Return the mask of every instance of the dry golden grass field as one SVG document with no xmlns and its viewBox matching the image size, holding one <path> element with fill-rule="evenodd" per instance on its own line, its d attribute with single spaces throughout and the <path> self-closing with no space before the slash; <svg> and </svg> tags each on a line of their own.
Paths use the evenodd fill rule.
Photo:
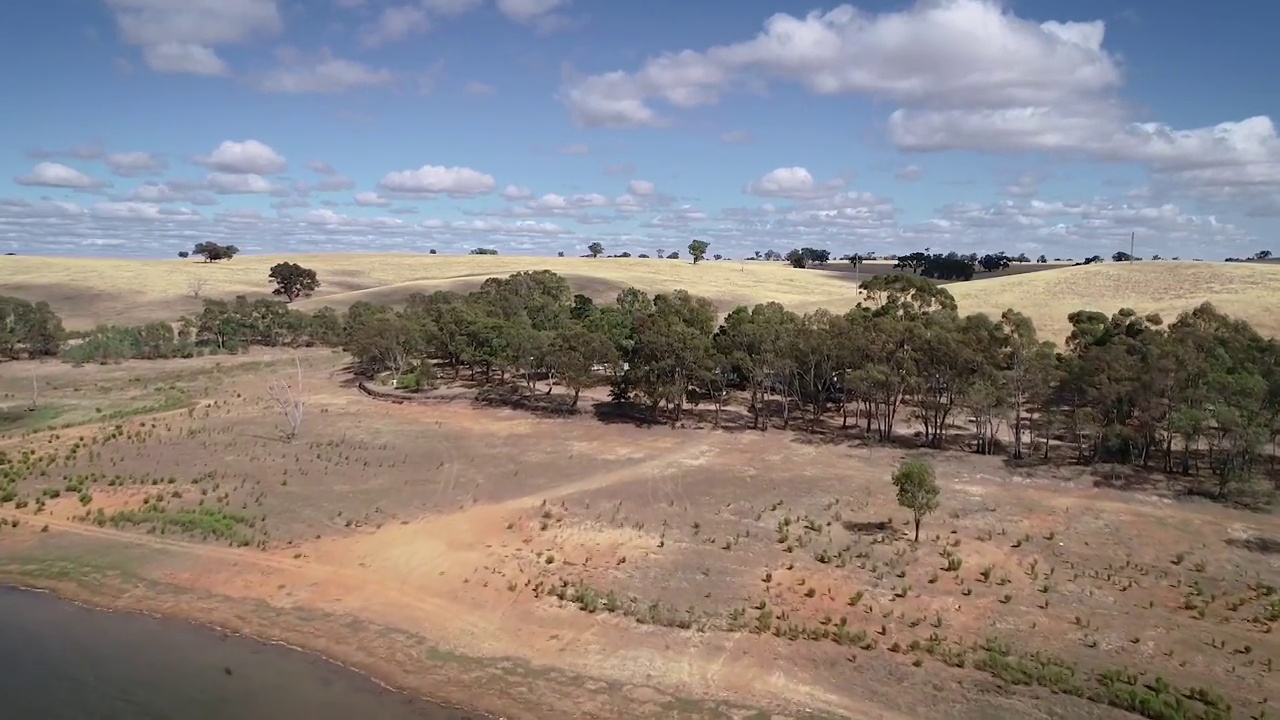
<svg viewBox="0 0 1280 720">
<path fill-rule="evenodd" d="M 566 276 L 574 290 L 606 301 L 627 285 L 653 292 L 682 288 L 712 298 L 725 312 L 738 304 L 777 301 L 800 312 L 822 307 L 841 312 L 858 302 L 856 286 L 850 273 L 796 270 L 781 263 L 724 261 L 692 265 L 688 261 L 481 256 L 323 254 L 282 256 L 246 256 L 215 264 L 186 260 L 126 260 L 10 256 L 0 258 L 0 293 L 50 302 L 69 329 L 86 329 L 100 323 L 141 323 L 200 311 L 200 301 L 192 297 L 192 282 L 202 281 L 204 297 L 264 296 L 269 292 L 268 267 L 286 259 L 316 270 L 323 283 L 320 293 L 297 304 L 304 311 L 330 305 L 341 310 L 357 300 L 396 302 L 413 292 L 474 289 L 487 277 L 501 277 L 520 270 L 549 269 Z M 1280 315 L 1271 311 L 1272 301 L 1280 295 L 1280 265 L 1234 263 L 1148 262 L 1144 263 L 1062 267 L 948 285 L 964 312 L 999 313 L 1010 306 L 1031 316 L 1044 337 L 1060 342 L 1068 330 L 1067 313 L 1084 308 L 1110 312 L 1126 306 L 1145 312 L 1160 312 L 1168 323 L 1181 311 L 1208 300 L 1230 314 L 1249 320 L 1263 335 L 1280 335 Z"/>
</svg>

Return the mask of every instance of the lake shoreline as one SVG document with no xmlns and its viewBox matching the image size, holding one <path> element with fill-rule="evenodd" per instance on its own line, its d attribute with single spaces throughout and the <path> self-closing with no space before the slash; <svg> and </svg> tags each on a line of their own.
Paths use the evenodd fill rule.
<svg viewBox="0 0 1280 720">
<path fill-rule="evenodd" d="M 167 623 L 180 623 L 218 635 L 242 638 L 261 645 L 283 648 L 329 664 L 370 681 L 385 692 L 417 700 L 446 709 L 475 715 L 475 720 L 514 720 L 500 714 L 492 714 L 469 704 L 458 703 L 391 684 L 374 673 L 343 660 L 331 653 L 320 651 L 277 636 L 250 629 L 233 629 L 217 622 L 199 618 L 187 613 L 170 613 L 142 608 L 121 599 L 106 600 L 77 584 L 37 584 L 27 580 L 7 580 L 0 576 L 0 591 L 14 591 L 44 596 L 95 612 L 144 616 Z"/>
</svg>

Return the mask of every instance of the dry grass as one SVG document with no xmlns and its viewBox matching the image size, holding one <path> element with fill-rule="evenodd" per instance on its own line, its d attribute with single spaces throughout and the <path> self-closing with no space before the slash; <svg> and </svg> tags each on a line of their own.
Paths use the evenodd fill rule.
<svg viewBox="0 0 1280 720">
<path fill-rule="evenodd" d="M 319 254 L 283 256 L 247 256 L 216 264 L 182 260 L 122 260 L 12 256 L 0 259 L 0 293 L 50 302 L 70 329 L 84 329 L 103 322 L 138 323 L 200 311 L 200 302 L 189 295 L 188 284 L 192 278 L 206 278 L 205 297 L 266 296 L 270 287 L 266 279 L 269 266 L 286 259 L 317 270 L 325 286 L 315 297 L 298 303 L 299 309 L 312 310 L 327 305 L 343 310 L 355 301 L 398 302 L 411 293 L 444 289 L 468 292 L 490 277 L 502 277 L 521 270 L 551 269 L 567 278 L 574 290 L 607 301 L 628 285 L 654 293 L 680 288 L 712 298 L 725 312 L 738 304 L 777 301 L 798 312 L 824 307 L 840 312 L 852 306 L 858 299 L 850 274 L 795 270 L 781 263 L 723 261 L 692 265 L 686 260 L 605 259 L 466 256 Z M 1247 320 L 1265 335 L 1280 336 L 1280 317 L 1269 312 L 1270 300 L 1280 295 L 1280 265 L 1176 262 L 1149 262 L 1060 268 L 947 285 L 965 312 L 984 312 L 995 316 L 1010 306 L 1032 317 L 1044 337 L 1060 343 L 1069 331 L 1068 313 L 1083 308 L 1112 312 L 1126 306 L 1145 312 L 1158 312 L 1170 323 L 1178 313 L 1208 299 L 1224 311 Z"/>
<path fill-rule="evenodd" d="M 1247 320 L 1264 336 L 1280 336 L 1280 318 L 1271 309 L 1275 299 L 1280 296 L 1280 266 L 1259 264 L 1206 262 L 1144 262 L 1131 265 L 1108 263 L 1101 265 L 1069 267 L 1042 272 L 948 285 L 963 312 L 983 312 L 996 317 L 1010 306 L 1031 317 L 1043 338 L 1061 343 L 1070 331 L 1067 314 L 1080 309 L 1094 309 L 1110 313 L 1125 306 L 1143 313 L 1158 312 L 1167 323 L 1173 322 L 1181 311 L 1188 310 L 1207 300 L 1228 314 Z"/>
<path fill-rule="evenodd" d="M 261 296 L 269 293 L 268 268 L 285 259 L 316 270 L 324 285 L 315 297 L 298 303 L 299 309 L 316 309 L 327 304 L 341 310 L 357 300 L 395 302 L 414 292 L 430 292 L 441 289 L 465 291 L 478 287 L 486 279 L 525 270 L 550 269 L 566 277 L 575 291 L 608 300 L 629 285 L 652 293 L 680 288 L 714 299 L 724 311 L 738 304 L 774 301 L 802 310 L 823 306 L 843 311 L 857 302 L 854 284 L 840 275 L 798 271 L 779 263 L 712 261 L 694 266 L 686 260 L 607 259 L 468 256 L 325 254 L 321 255 L 247 256 L 216 264 L 185 260 L 126 260 L 11 256 L 4 258 L 0 279 L 0 293 L 50 302 L 70 329 L 82 329 L 104 322 L 141 322 L 172 318 L 181 313 L 199 312 L 200 302 L 187 293 L 191 278 L 206 278 L 205 297 L 231 298 L 238 294 Z"/>
</svg>

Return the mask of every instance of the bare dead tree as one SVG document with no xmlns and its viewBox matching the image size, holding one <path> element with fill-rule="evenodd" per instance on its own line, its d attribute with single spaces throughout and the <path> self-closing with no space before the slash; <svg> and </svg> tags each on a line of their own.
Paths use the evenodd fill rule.
<svg viewBox="0 0 1280 720">
<path fill-rule="evenodd" d="M 278 379 L 269 384 L 267 392 L 285 418 L 288 428 L 284 438 L 290 443 L 297 435 L 300 429 L 303 417 L 304 401 L 302 393 L 302 372 L 299 359 L 295 356 L 295 365 L 297 372 L 296 385 L 292 385 L 286 380 Z"/>
<path fill-rule="evenodd" d="M 187 280 L 187 284 L 188 292 L 193 299 L 199 300 L 208 283 L 208 279 L 201 277 L 192 277 Z"/>
</svg>

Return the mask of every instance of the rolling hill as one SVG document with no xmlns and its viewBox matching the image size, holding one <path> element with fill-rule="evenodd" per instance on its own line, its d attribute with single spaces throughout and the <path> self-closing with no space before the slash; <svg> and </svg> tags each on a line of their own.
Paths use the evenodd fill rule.
<svg viewBox="0 0 1280 720">
<path fill-rule="evenodd" d="M 269 296 L 268 268 L 285 259 L 316 270 L 324 285 L 315 296 L 295 304 L 306 311 L 328 305 L 342 309 L 359 300 L 395 303 L 414 292 L 475 289 L 486 279 L 524 270 L 550 269 L 564 276 L 574 290 L 607 301 L 628 285 L 653 293 L 680 288 L 712 298 L 723 312 L 739 304 L 777 301 L 798 312 L 824 307 L 841 312 L 858 302 L 858 292 L 850 273 L 797 270 L 782 263 L 714 261 L 692 265 L 688 261 L 490 256 L 433 256 L 417 254 L 320 254 L 243 256 L 229 262 L 209 263 L 187 260 L 86 259 L 15 256 L 0 257 L 0 294 L 50 302 L 70 329 L 86 329 L 100 323 L 133 323 L 171 319 L 200 310 L 200 301 L 191 296 L 191 282 L 203 281 L 203 297 Z M 1248 320 L 1265 335 L 1280 336 L 1280 316 L 1271 307 L 1280 294 L 1280 264 L 1251 263 L 1148 262 L 1063 267 L 948 284 L 962 311 L 997 315 L 1010 306 L 1032 317 L 1044 337 L 1060 343 L 1068 331 L 1067 314 L 1082 307 L 1110 313 L 1122 307 L 1161 314 L 1168 323 L 1180 312 L 1208 299 L 1224 311 Z"/>
</svg>

